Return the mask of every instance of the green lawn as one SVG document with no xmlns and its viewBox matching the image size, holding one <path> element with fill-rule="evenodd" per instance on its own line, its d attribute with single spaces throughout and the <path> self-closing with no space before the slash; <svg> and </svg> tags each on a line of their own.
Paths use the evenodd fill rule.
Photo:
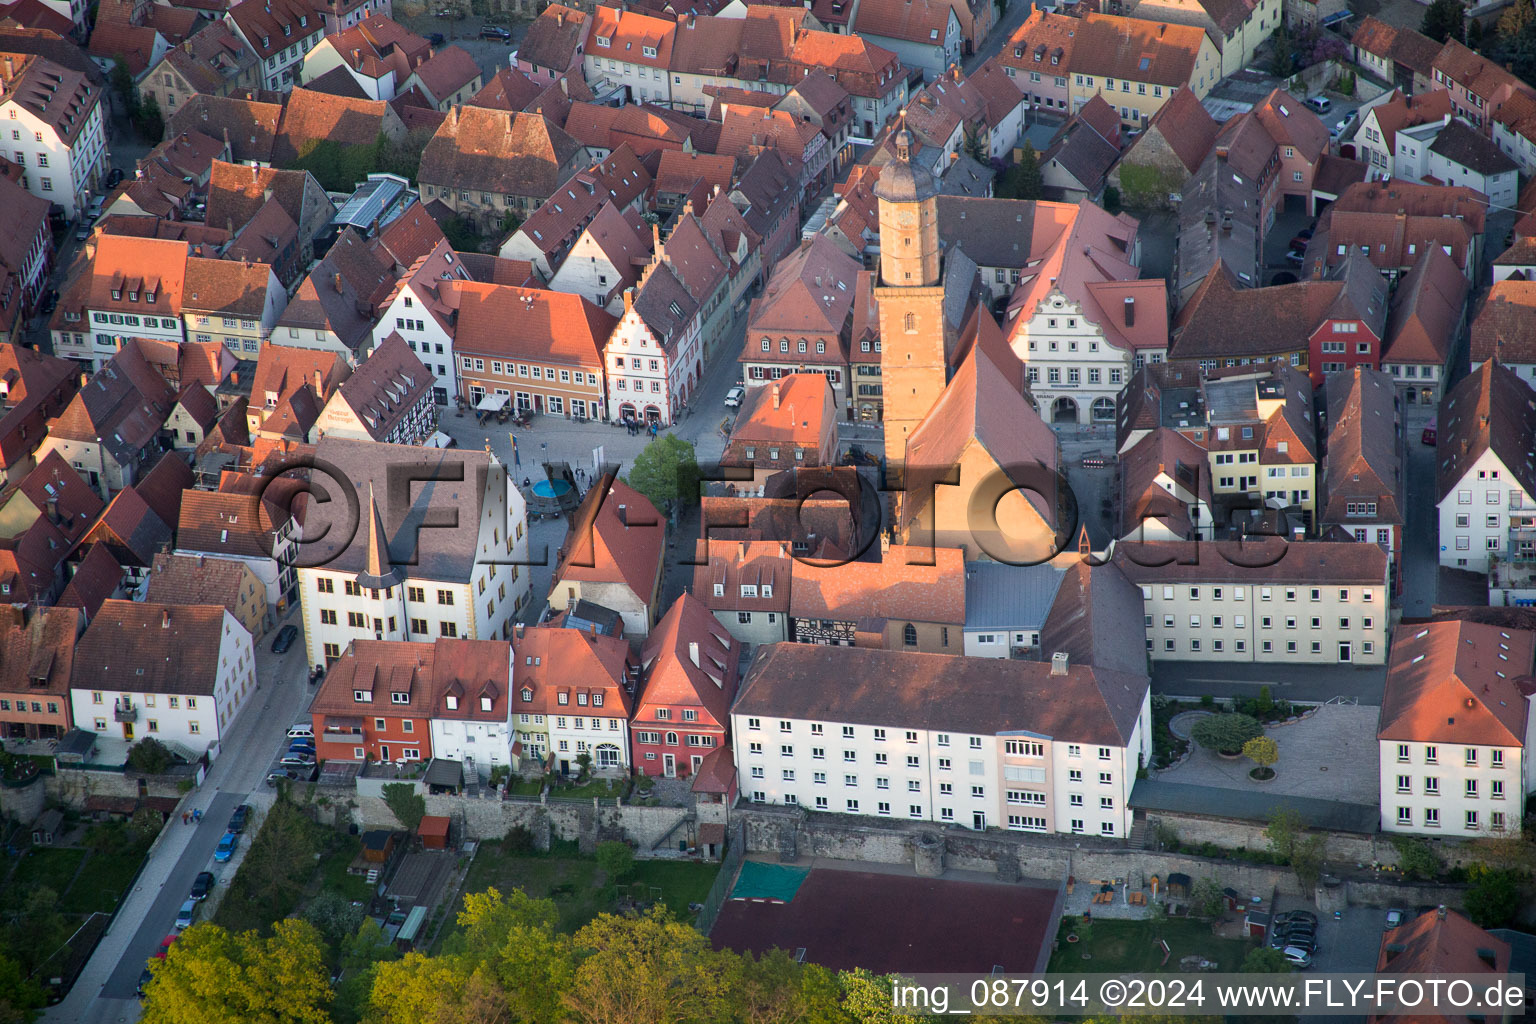
<svg viewBox="0 0 1536 1024">
<path fill-rule="evenodd" d="M 1066 940 L 1078 918 L 1065 918 L 1058 934 L 1058 948 L 1049 961 L 1048 971 L 1068 973 L 1131 972 L 1177 972 L 1180 957 L 1197 954 L 1217 962 L 1222 972 L 1237 971 L 1253 943 L 1215 937 L 1208 923 L 1175 917 L 1161 921 L 1097 920 L 1093 922 L 1089 941 L 1069 944 Z M 1161 966 L 1164 954 L 1158 939 L 1166 940 L 1171 950 L 1167 965 Z M 1081 959 L 1084 952 L 1091 954 L 1091 959 Z"/>
<path fill-rule="evenodd" d="M 137 843 L 128 848 L 110 851 L 93 851 L 73 884 L 60 902 L 60 910 L 66 913 L 114 912 L 137 873 L 149 843 Z"/>
<path fill-rule="evenodd" d="M 594 779 L 582 785 L 566 787 L 558 787 L 551 790 L 551 796 L 575 798 L 591 798 L 595 797 L 610 798 L 620 796 L 625 790 L 625 782 L 602 779 Z"/>
<path fill-rule="evenodd" d="M 507 793 L 516 795 L 537 796 L 543 790 L 543 779 L 525 780 L 518 779 L 509 781 L 507 787 Z"/>
<path fill-rule="evenodd" d="M 369 884 L 365 876 L 349 874 L 347 868 L 362 850 L 361 837 L 347 835 L 336 838 L 322 858 L 317 873 L 320 879 L 320 890 L 334 892 L 349 900 L 367 902 L 373 895 L 374 886 Z"/>
<path fill-rule="evenodd" d="M 594 859 L 577 856 L 569 848 L 550 855 L 508 855 L 493 843 L 481 844 L 464 883 L 463 892 L 476 893 L 493 887 L 504 893 L 520 887 L 533 898 L 555 900 L 561 932 L 575 932 L 600 913 L 616 910 L 614 886 L 598 883 L 601 873 Z M 646 885 L 645 898 L 650 899 L 650 887 L 661 889 L 661 900 L 681 918 L 689 921 L 688 903 L 704 901 L 719 869 L 719 865 L 664 861 L 636 861 L 631 877 L 620 888 L 627 895 L 633 882 Z M 442 939 L 457 931 L 458 904 L 443 931 Z"/>
<path fill-rule="evenodd" d="M 45 886 L 61 896 L 66 892 L 85 858 L 87 850 L 75 848 L 36 847 L 26 852 L 16 867 L 7 887 L 19 903 L 24 894 Z"/>
</svg>

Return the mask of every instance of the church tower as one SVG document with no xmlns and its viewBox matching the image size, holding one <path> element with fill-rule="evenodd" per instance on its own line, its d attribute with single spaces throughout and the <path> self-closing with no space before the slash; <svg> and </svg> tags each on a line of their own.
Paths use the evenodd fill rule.
<svg viewBox="0 0 1536 1024">
<path fill-rule="evenodd" d="M 879 313 L 886 458 L 889 469 L 899 472 L 905 460 L 907 438 L 939 399 L 947 380 L 947 354 L 941 257 L 937 218 L 938 185 L 929 170 L 912 163 L 912 136 L 904 128 L 896 135 L 896 157 L 883 168 L 873 193 L 877 197 L 880 234 L 880 285 L 875 289 Z"/>
</svg>

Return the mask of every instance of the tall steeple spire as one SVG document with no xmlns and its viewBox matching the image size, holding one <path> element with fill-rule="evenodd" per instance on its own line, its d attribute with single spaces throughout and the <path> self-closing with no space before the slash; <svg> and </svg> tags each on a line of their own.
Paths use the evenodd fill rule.
<svg viewBox="0 0 1536 1024">
<path fill-rule="evenodd" d="M 388 549 L 378 511 L 372 481 L 369 485 L 369 505 L 367 574 L 375 578 L 383 578 L 390 569 L 387 559 Z"/>
</svg>

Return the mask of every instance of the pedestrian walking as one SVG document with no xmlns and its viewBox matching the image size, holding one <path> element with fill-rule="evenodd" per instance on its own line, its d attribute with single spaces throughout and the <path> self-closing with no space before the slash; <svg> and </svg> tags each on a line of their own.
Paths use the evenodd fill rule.
<svg viewBox="0 0 1536 1024">
<path fill-rule="evenodd" d="M 183 824 L 185 825 L 189 823 L 189 815 L 187 812 L 183 812 L 182 816 Z"/>
</svg>

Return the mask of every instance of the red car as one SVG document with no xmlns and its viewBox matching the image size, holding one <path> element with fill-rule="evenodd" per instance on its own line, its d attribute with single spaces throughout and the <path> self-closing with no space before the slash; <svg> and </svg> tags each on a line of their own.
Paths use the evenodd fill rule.
<svg viewBox="0 0 1536 1024">
<path fill-rule="evenodd" d="M 171 946 L 178 940 L 179 935 L 173 933 L 166 936 L 160 944 L 158 952 L 154 956 L 154 958 L 161 959 L 165 959 Z"/>
</svg>

